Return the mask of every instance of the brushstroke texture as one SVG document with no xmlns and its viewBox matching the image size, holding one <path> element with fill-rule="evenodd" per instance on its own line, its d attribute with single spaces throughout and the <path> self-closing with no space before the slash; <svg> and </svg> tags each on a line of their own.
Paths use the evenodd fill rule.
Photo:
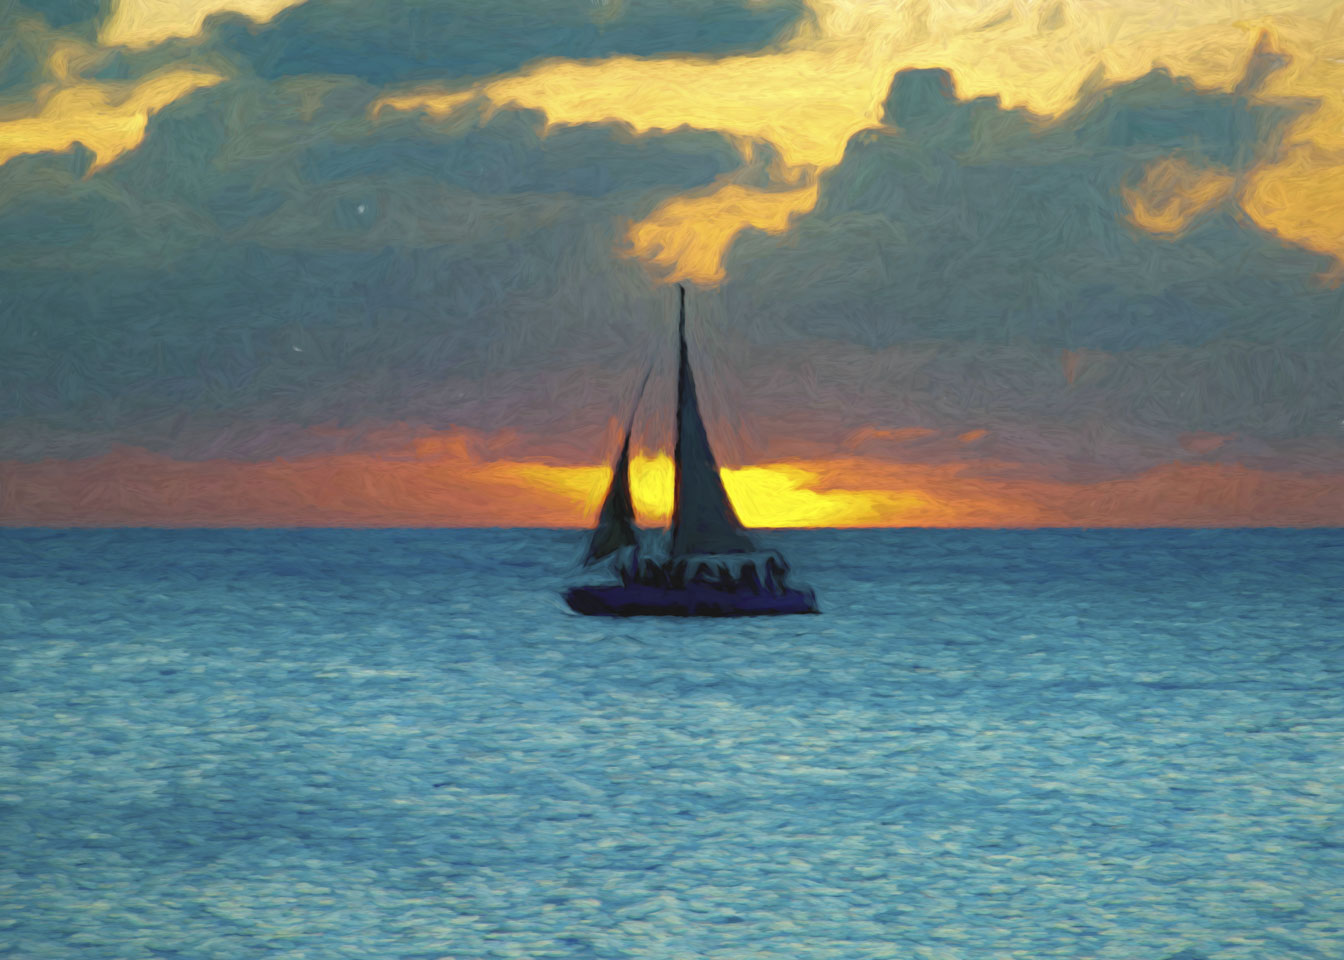
<svg viewBox="0 0 1344 960">
<path fill-rule="evenodd" d="M 22 590 L 0 600 L 0 735 L 7 768 L 0 802 L 13 838 L 0 867 L 6 911 L 0 942 L 17 956 L 500 957 L 633 960 L 955 960 L 1015 956 L 1046 960 L 1328 960 L 1344 951 L 1338 906 L 1344 725 L 1338 606 L 1344 551 L 1334 531 L 794 531 L 773 536 L 833 604 L 814 627 L 662 620 L 606 630 L 540 601 L 582 538 L 543 531 L 117 531 L 0 531 L 0 577 Z"/>
<path fill-rule="evenodd" d="M 335 510 L 317 494 L 264 522 L 417 521 L 381 484 L 395 474 L 382 433 L 527 438 L 508 453 L 482 455 L 505 472 L 534 461 L 599 479 L 613 442 L 610 416 L 640 365 L 657 360 L 634 459 L 654 464 L 671 439 L 670 280 L 693 280 L 691 339 L 709 431 L 734 501 L 752 524 L 1344 523 L 1328 487 L 1344 467 L 1344 309 L 1334 177 L 1342 166 L 1339 10 L 1324 4 L 1051 5 L 710 2 L 591 4 L 412 2 L 386 7 L 330 1 L 143 5 L 9 5 L 0 14 L 0 454 L 10 485 L 0 523 L 147 522 L 177 471 L 221 471 L 160 516 L 180 523 L 248 522 L 231 490 L 250 471 L 278 478 L 300 461 L 362 472 L 368 507 Z M 534 522 L 581 523 L 589 494 L 538 473 L 499 502 L 424 508 L 423 523 L 476 522 L 534 512 Z M 32 492 L 37 469 L 125 491 L 135 510 L 84 510 L 71 483 L 51 482 L 68 501 Z M 662 509 L 635 484 L 647 516 Z"/>
</svg>

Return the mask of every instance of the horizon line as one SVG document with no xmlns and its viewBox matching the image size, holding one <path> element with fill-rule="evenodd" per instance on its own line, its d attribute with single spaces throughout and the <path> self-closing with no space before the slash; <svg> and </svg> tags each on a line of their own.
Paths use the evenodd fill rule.
<svg viewBox="0 0 1344 960">
<path fill-rule="evenodd" d="M 75 525 L 7 524 L 0 520 L 0 533 L 11 531 L 150 531 L 173 532 L 260 531 L 292 532 L 307 531 L 375 532 L 386 531 L 511 532 L 516 531 L 581 533 L 591 531 L 591 526 L 419 525 L 415 526 L 366 524 L 351 526 L 321 524 L 271 525 L 218 524 L 204 526 L 136 524 L 85 524 Z M 1026 526 L 985 526 L 921 525 L 745 527 L 746 532 L 767 534 L 814 531 L 838 532 L 915 531 L 982 532 L 1097 531 L 1235 531 L 1241 530 L 1320 531 L 1344 531 L 1344 525 L 1284 524 L 1196 525 L 1137 525 L 1103 524 L 1099 525 L 1049 524 Z M 637 527 L 643 532 L 666 532 L 668 527 Z"/>
</svg>

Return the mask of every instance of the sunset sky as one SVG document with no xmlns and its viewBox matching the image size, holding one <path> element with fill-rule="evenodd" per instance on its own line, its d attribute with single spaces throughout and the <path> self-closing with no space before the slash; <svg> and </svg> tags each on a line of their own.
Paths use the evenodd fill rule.
<svg viewBox="0 0 1344 960">
<path fill-rule="evenodd" d="M 646 523 L 659 523 L 669 506 L 677 281 L 687 285 L 692 362 L 727 489 L 745 523 L 757 526 L 1135 526 L 1344 525 L 1344 3 L 1321 0 L 396 0 L 34 0 L 0 5 L 0 525 L 356 525 L 581 526 L 594 517 L 636 386 L 650 362 L 654 371 L 636 427 L 635 499 Z"/>
</svg>

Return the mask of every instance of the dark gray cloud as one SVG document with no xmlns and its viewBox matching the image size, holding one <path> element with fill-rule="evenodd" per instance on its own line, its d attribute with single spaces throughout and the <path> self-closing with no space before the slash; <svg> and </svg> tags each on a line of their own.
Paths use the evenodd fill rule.
<svg viewBox="0 0 1344 960">
<path fill-rule="evenodd" d="M 84 26 L 90 27 L 107 13 L 110 7 L 110 0 L 25 0 L 11 4 L 15 16 L 24 15 L 38 15 L 51 27 L 61 29 Z"/>
<path fill-rule="evenodd" d="M 44 51 L 37 32 L 27 26 L 27 18 L 20 16 L 31 12 L 16 4 L 0 4 L 0 101 L 6 100 L 30 88 L 38 82 L 43 63 Z"/>
<path fill-rule="evenodd" d="M 488 415 L 462 382 L 525 377 L 567 360 L 621 371 L 645 350 L 650 283 L 638 266 L 620 255 L 624 226 L 673 193 L 706 184 L 741 161 L 735 149 L 720 136 L 690 130 L 643 138 L 607 125 L 544 130 L 539 115 L 506 111 L 486 120 L 471 114 L 440 123 L 398 114 L 372 119 L 367 110 L 377 91 L 357 81 L 321 81 L 315 88 L 306 78 L 276 83 L 244 79 L 201 92 L 154 117 L 144 145 L 92 177 L 82 178 L 88 154 L 24 156 L 0 168 L 0 233 L 9 239 L 0 253 L 1 410 L 24 448 L 5 455 L 39 455 L 38 437 L 79 436 L 163 446 L 163 423 L 185 411 L 196 425 L 171 442 L 183 454 L 231 419 L 312 423 L 332 420 L 426 418 L 438 423 L 509 420 L 505 410 Z"/>
<path fill-rule="evenodd" d="M 204 38 L 172 38 L 147 51 L 111 50 L 94 76 L 100 79 L 128 79 L 149 60 L 205 55 L 234 60 L 265 80 L 306 75 L 345 75 L 379 86 L 427 81 L 448 82 L 512 71 L 533 60 L 549 57 L 592 58 L 620 55 L 647 56 L 681 53 L 716 55 L 765 48 L 790 32 L 811 15 L 802 0 L 427 0 L 401 0 L 393 5 L 363 0 L 307 0 L 260 24 L 238 13 L 223 12 L 208 18 Z M 33 82 L 42 57 L 7 41 L 20 19 L 35 19 L 70 36 L 92 42 L 110 7 L 108 0 L 31 0 L 0 4 L 0 91 Z"/>
<path fill-rule="evenodd" d="M 303 74 L 348 74 L 378 85 L 451 80 L 512 71 L 532 60 L 545 57 L 592 58 L 619 55 L 650 56 L 672 53 L 720 54 L 767 46 L 801 19 L 806 9 L 800 0 L 772 0 L 761 4 L 742 0 L 502 0 L 410 0 L 391 6 L 358 0 L 324 0 L 302 4 L 279 15 L 267 28 L 259 31 L 238 17 L 220 17 L 213 32 L 215 45 L 242 53 L 260 77 L 273 78 Z"/>
<path fill-rule="evenodd" d="M 1177 240 L 1150 234 L 1130 223 L 1122 188 L 1136 183 L 1147 164 L 1173 154 L 1242 171 L 1270 147 L 1291 113 L 1236 97 L 1200 94 L 1160 72 L 1113 90 L 1043 130 L 1020 112 L 1001 110 L 994 99 L 958 102 L 942 91 L 948 81 L 942 71 L 913 71 L 897 76 L 886 116 L 898 126 L 856 136 L 841 165 L 824 177 L 818 209 L 786 237 L 747 236 L 729 254 L 729 301 L 743 316 L 770 316 L 776 328 L 881 345 L 929 338 L 1041 343 L 1061 348 L 1131 349 L 1169 344 L 1198 344 L 1220 336 L 1314 344 L 1339 315 L 1341 291 L 1323 289 L 1312 278 L 1330 268 L 1330 259 L 1283 244 L 1255 228 L 1229 204 L 1210 214 Z M 754 302 L 755 292 L 768 290 L 774 310 L 761 310 Z"/>
<path fill-rule="evenodd" d="M 687 130 L 645 137 L 605 124 L 544 129 L 538 114 L 504 110 L 486 120 L 469 108 L 445 120 L 369 110 L 381 89 L 344 70 L 274 79 L 254 75 L 227 17 L 196 59 L 223 65 L 235 79 L 177 102 L 152 118 L 145 144 L 88 178 L 89 151 L 21 157 L 0 168 L 0 458 L 88 453 L 125 441 L 184 456 L 274 456 L 295 449 L 309 424 L 389 420 L 574 436 L 599 433 L 622 383 L 652 355 L 669 358 L 672 295 L 623 254 L 625 223 L 646 216 L 661 200 L 728 174 L 751 183 L 773 154 L 763 149 L 751 170 L 722 136 Z M 1156 237 L 1128 223 L 1122 192 L 1163 156 L 1242 172 L 1271 155 L 1296 106 L 1200 92 L 1161 73 L 1090 94 L 1074 112 L 1048 126 L 990 100 L 957 103 L 937 71 L 901 74 L 887 102 L 887 126 L 854 138 L 842 164 L 824 177 L 818 209 L 781 237 L 750 233 L 731 250 L 725 287 L 692 295 L 692 324 L 704 399 L 725 461 L 826 450 L 863 425 L 936 429 L 927 442 L 864 440 L 864 451 L 901 458 L 1031 461 L 1068 480 L 1111 475 L 1179 457 L 1338 465 L 1344 405 L 1344 295 L 1315 279 L 1331 262 L 1259 231 L 1231 203 L 1208 213 L 1180 238 Z M 133 79 L 181 54 L 171 45 L 109 65 Z M 661 367 L 649 399 L 669 408 L 671 379 Z M 257 41 L 295 28 L 284 19 L 256 29 Z M 666 437 L 666 416 L 646 424 L 651 440 Z M 1192 430 L 1224 438 L 1181 446 Z M 372 42 L 404 47 L 395 29 Z M 963 442 L 956 434 L 982 427 L 987 435 Z M 651 6 L 626 12 L 656 20 Z"/>
<path fill-rule="evenodd" d="M 51 42 L 58 30 L 61 38 L 92 44 L 95 39 L 98 25 L 110 8 L 109 0 L 5 0 L 0 5 L 0 105 L 11 100 L 21 102 L 28 98 L 36 85 L 51 78 L 42 76 L 51 50 Z"/>
<path fill-rule="evenodd" d="M 831 341 L 823 350 L 916 351 L 924 358 L 907 380 L 869 388 L 862 409 L 835 396 L 828 402 L 867 422 L 948 429 L 984 427 L 1015 435 L 1021 452 L 1034 443 L 1073 455 L 1141 466 L 1187 430 L 1241 434 L 1282 443 L 1308 435 L 1336 445 L 1344 412 L 1344 380 L 1334 375 L 1344 357 L 1344 291 L 1318 280 L 1333 262 L 1260 231 L 1230 202 L 1207 214 L 1180 238 L 1153 235 L 1130 223 L 1122 189 L 1137 183 L 1148 163 L 1177 154 L 1197 166 L 1216 163 L 1236 174 L 1271 156 L 1294 106 L 1259 105 L 1244 95 L 1205 94 L 1161 72 L 1087 98 L 1073 113 L 1045 126 L 990 99 L 957 102 L 941 70 L 898 74 L 887 102 L 887 127 L 855 137 L 842 164 L 824 177 L 817 209 L 786 236 L 747 235 L 730 252 L 721 306 L 747 343 Z M 806 403 L 796 385 L 781 375 L 772 398 L 777 405 Z M 1083 352 L 1070 385 L 1062 361 L 1065 351 Z M 863 383 L 868 373 L 834 373 Z"/>
</svg>

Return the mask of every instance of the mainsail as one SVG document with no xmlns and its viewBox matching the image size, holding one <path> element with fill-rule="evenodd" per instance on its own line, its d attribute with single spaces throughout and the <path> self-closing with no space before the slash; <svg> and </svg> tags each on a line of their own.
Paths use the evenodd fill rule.
<svg viewBox="0 0 1344 960">
<path fill-rule="evenodd" d="M 743 553 L 756 549 L 745 532 L 725 492 L 699 409 L 685 338 L 685 289 L 680 287 L 679 338 L 680 342 L 679 392 L 675 449 L 675 494 L 671 551 L 672 555 Z"/>
<path fill-rule="evenodd" d="M 584 560 L 586 566 L 615 552 L 623 547 L 637 545 L 637 539 L 634 521 L 634 511 L 629 482 L 629 450 L 635 414 L 632 410 L 619 456 L 613 470 L 612 480 L 604 502 Z M 652 368 L 646 373 L 635 399 L 636 410 Z"/>
<path fill-rule="evenodd" d="M 621 583 L 573 587 L 564 593 L 566 603 L 578 614 L 607 616 L 703 616 L 708 617 L 818 613 L 813 590 L 787 584 L 788 565 L 776 551 L 757 552 L 726 495 L 698 406 L 685 335 L 685 292 L 682 288 L 679 331 L 680 355 L 675 453 L 675 495 L 670 553 L 660 544 L 642 559 L 634 520 L 629 478 L 632 414 L 584 563 L 615 554 Z"/>
</svg>

